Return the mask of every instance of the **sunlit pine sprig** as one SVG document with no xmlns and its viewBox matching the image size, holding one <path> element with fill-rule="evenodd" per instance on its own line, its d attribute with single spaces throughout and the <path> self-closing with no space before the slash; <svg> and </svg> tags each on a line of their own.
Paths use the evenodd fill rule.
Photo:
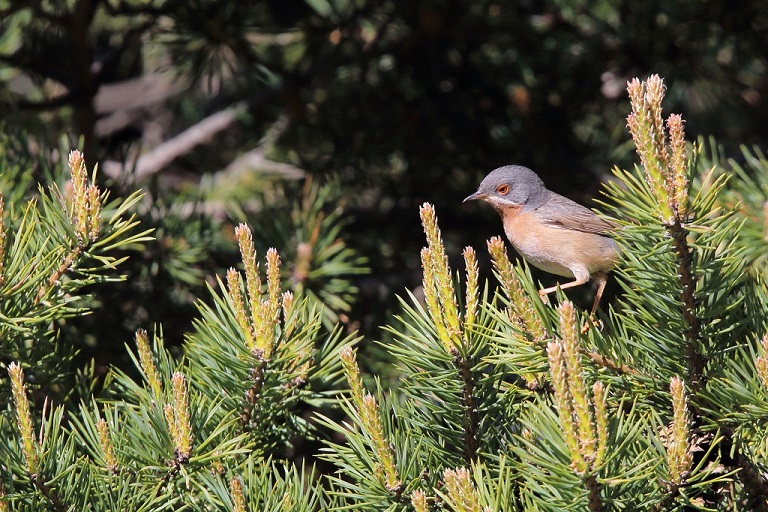
<svg viewBox="0 0 768 512">
<path fill-rule="evenodd" d="M 689 190 L 689 182 L 687 174 L 688 164 L 688 154 L 686 149 L 684 127 L 684 120 L 680 114 L 671 114 L 667 120 L 667 127 L 669 139 L 670 163 L 670 173 L 672 177 L 673 204 L 676 212 L 677 217 L 680 221 L 684 221 L 688 214 Z"/>
<path fill-rule="evenodd" d="M 448 353 L 454 353 L 462 342 L 462 330 L 458 307 L 447 256 L 437 222 L 434 206 L 425 202 L 420 208 L 420 215 L 427 241 L 427 247 L 422 249 L 421 254 L 423 273 L 423 287 L 428 310 L 436 327 L 440 340 Z"/>
<path fill-rule="evenodd" d="M 439 339 L 447 352 L 451 353 L 456 350 L 454 342 L 443 318 L 443 312 L 440 304 L 438 291 L 436 287 L 436 280 L 434 274 L 433 255 L 431 250 L 425 247 L 421 249 L 421 258 L 423 273 L 423 283 L 424 297 L 428 312 L 433 321 Z"/>
<path fill-rule="evenodd" d="M 98 240 L 101 221 L 101 193 L 98 187 L 94 184 L 89 183 L 85 161 L 82 154 L 76 150 L 72 150 L 69 155 L 68 162 L 71 178 L 71 194 L 66 197 L 60 194 L 60 200 L 68 210 L 69 216 L 77 238 L 77 244 L 61 256 L 61 261 L 48 278 L 39 288 L 37 294 L 37 301 L 41 302 L 51 290 L 56 289 L 62 278 L 73 266 L 90 242 Z"/>
<path fill-rule="evenodd" d="M 246 310 L 245 304 L 241 287 L 242 281 L 240 273 L 234 268 L 229 268 L 226 275 L 227 279 L 227 287 L 228 293 L 231 299 L 235 317 L 241 332 L 244 337 L 246 346 L 252 351 L 255 349 L 255 335 L 253 323 L 251 319 L 250 312 Z"/>
<path fill-rule="evenodd" d="M 77 233 L 80 246 L 84 247 L 90 241 L 94 241 L 98 238 L 99 232 L 101 208 L 101 194 L 96 184 L 89 184 L 86 165 L 82 153 L 77 150 L 72 150 L 69 155 L 68 164 L 71 174 L 72 192 L 71 217 Z"/>
<path fill-rule="evenodd" d="M 343 369 L 349 385 L 354 406 L 358 410 L 362 408 L 362 402 L 365 391 L 361 375 L 357 363 L 355 350 L 348 346 L 341 349 L 340 353 L 340 357 Z"/>
<path fill-rule="evenodd" d="M 565 361 L 568 374 L 568 386 L 573 402 L 573 408 L 579 432 L 580 451 L 589 462 L 595 460 L 596 450 L 596 433 L 594 429 L 590 402 L 583 376 L 583 370 L 581 364 L 581 354 L 579 348 L 579 329 L 573 305 L 570 301 L 565 301 L 558 308 L 560 328 L 560 334 L 564 348 Z"/>
<path fill-rule="evenodd" d="M 371 441 L 373 450 L 378 462 L 376 473 L 381 479 L 385 487 L 391 492 L 396 492 L 400 490 L 402 484 L 399 478 L 395 463 L 393 450 L 384 431 L 380 410 L 378 404 L 372 395 L 365 393 L 359 368 L 357 364 L 355 352 L 351 347 L 344 347 L 340 353 L 343 369 L 351 390 L 352 402 L 355 408 L 361 424 Z"/>
<path fill-rule="evenodd" d="M 418 489 L 413 491 L 411 495 L 411 504 L 415 512 L 429 512 L 429 507 L 427 497 L 425 491 Z"/>
<path fill-rule="evenodd" d="M 282 310 L 286 326 L 282 332 L 282 336 L 288 337 L 296 326 L 297 318 L 292 312 L 293 294 L 280 292 L 280 257 L 274 248 L 267 249 L 266 258 L 266 284 L 264 288 L 260 275 L 251 230 L 246 224 L 239 224 L 235 229 L 235 235 L 238 243 L 245 272 L 245 295 L 241 274 L 231 267 L 227 272 L 227 291 L 232 305 L 234 316 L 242 334 L 246 346 L 255 359 L 250 371 L 249 378 L 252 384 L 245 393 L 247 408 L 241 416 L 242 423 L 248 423 L 263 386 L 267 367 L 277 345 Z M 302 385 L 310 367 L 309 357 L 300 356 L 294 369 L 297 373 L 291 385 Z"/>
<path fill-rule="evenodd" d="M 478 497 L 477 492 L 473 484 L 470 471 L 466 468 L 451 469 L 444 469 L 443 478 L 447 495 L 453 507 L 456 512 L 490 512 L 491 508 L 483 508 Z"/>
<path fill-rule="evenodd" d="M 245 271 L 248 306 L 246 307 L 242 294 L 239 277 L 232 268 L 227 273 L 228 292 L 232 298 L 238 323 L 242 329 L 248 348 L 264 361 L 271 359 L 276 341 L 276 333 L 283 301 L 280 291 L 280 258 L 274 247 L 268 250 L 266 256 L 266 298 L 262 290 L 262 285 L 251 231 L 246 224 L 241 224 L 236 227 L 235 231 Z"/>
<path fill-rule="evenodd" d="M 27 470 L 30 475 L 36 475 L 38 471 L 39 459 L 39 447 L 34 434 L 34 428 L 30 410 L 30 406 L 24 381 L 24 373 L 19 363 L 13 362 L 8 365 L 8 371 L 11 384 L 13 400 L 16 413 L 16 424 L 20 434 Z"/>
<path fill-rule="evenodd" d="M 247 512 L 248 509 L 244 493 L 242 481 L 238 477 L 234 477 L 230 479 L 230 492 L 232 500 L 234 506 L 233 511 L 236 512 Z"/>
<path fill-rule="evenodd" d="M 560 341 L 552 341 L 547 344 L 547 352 L 554 393 L 554 404 L 559 416 L 564 440 L 570 452 L 572 463 L 578 472 L 585 472 L 587 465 L 580 453 L 579 448 L 578 432 L 574 418 L 572 399 L 568 386 L 568 376 L 566 368 L 563 345 Z"/>
<path fill-rule="evenodd" d="M 465 337 L 466 335 L 466 328 L 474 323 L 476 318 L 479 306 L 479 270 L 476 252 L 472 247 L 468 246 L 463 250 L 466 272 L 466 281 L 465 312 L 464 320 L 465 328 Z"/>
<path fill-rule="evenodd" d="M 678 377 L 671 377 L 670 382 L 670 393 L 672 398 L 673 420 L 669 432 L 667 448 L 667 457 L 672 484 L 680 486 L 691 471 L 693 460 L 691 446 L 690 418 L 688 408 L 684 381 Z"/>
<path fill-rule="evenodd" d="M 593 397 L 589 397 L 580 360 L 579 339 L 580 332 L 574 308 L 570 301 L 565 301 L 558 308 L 560 320 L 560 340 L 547 343 L 547 350 L 554 393 L 554 401 L 561 423 L 565 442 L 569 450 L 573 469 L 581 476 L 592 474 L 603 460 L 606 451 L 608 438 L 604 387 L 600 383 L 592 387 Z"/>
<path fill-rule="evenodd" d="M 705 362 L 697 347 L 701 336 L 701 319 L 696 315 L 701 299 L 696 296 L 697 279 L 691 247 L 688 238 L 690 233 L 687 227 L 689 200 L 688 159 L 684 139 L 683 118 L 678 115 L 672 115 L 667 119 L 668 143 L 661 112 L 665 87 L 661 78 L 656 74 L 641 82 L 635 78 L 627 84 L 632 111 L 628 118 L 628 125 L 645 172 L 646 181 L 659 209 L 659 218 L 671 241 L 677 263 L 677 276 L 680 291 L 679 298 L 686 327 L 684 333 L 688 373 L 686 380 L 695 394 L 700 388 Z"/>
<path fill-rule="evenodd" d="M 152 392 L 155 400 L 159 401 L 162 395 L 162 386 L 158 371 L 155 363 L 152 349 L 149 342 L 147 331 L 143 329 L 137 329 L 135 336 L 139 358 L 139 363 Z"/>
<path fill-rule="evenodd" d="M 381 468 L 383 472 L 385 486 L 391 492 L 395 492 L 399 490 L 401 485 L 395 465 L 394 460 L 394 454 L 391 446 L 384 432 L 379 406 L 374 397 L 370 394 L 366 394 L 363 398 L 363 406 L 359 411 L 363 424 L 372 440 L 374 450 L 378 457 Z"/>
<path fill-rule="evenodd" d="M 629 82 L 627 87 L 633 112 L 627 118 L 628 126 L 645 172 L 647 182 L 657 201 L 661 221 L 667 225 L 677 222 L 684 222 L 687 216 L 689 187 L 688 174 L 688 157 L 686 152 L 682 116 L 672 114 L 667 120 L 666 124 L 669 135 L 669 142 L 665 131 L 661 105 L 665 91 L 663 80 L 657 75 L 652 75 L 643 82 L 636 78 Z"/>
<path fill-rule="evenodd" d="M 108 424 L 104 418 L 99 418 L 96 424 L 99 442 L 107 469 L 113 474 L 117 474 L 118 463 L 111 437 Z"/>
<path fill-rule="evenodd" d="M 543 323 L 535 310 L 530 297 L 525 291 L 521 282 L 507 254 L 505 245 L 502 239 L 497 236 L 488 240 L 487 245 L 493 264 L 495 274 L 503 290 L 509 301 L 509 306 L 507 310 L 510 319 L 525 339 L 529 342 L 543 345 L 548 336 Z M 524 373 L 522 376 L 530 389 L 539 388 L 540 382 L 533 373 Z"/>
<path fill-rule="evenodd" d="M 246 278 L 246 286 L 248 301 L 248 327 L 244 329 L 247 341 L 252 344 L 248 347 L 253 351 L 256 347 L 255 318 L 258 313 L 258 309 L 261 299 L 261 281 L 259 273 L 259 265 L 256 258 L 256 253 L 250 228 L 246 225 L 241 223 L 235 229 L 235 234 L 241 255 L 241 260 L 243 264 Z M 230 286 L 229 292 L 234 296 L 242 297 L 240 287 L 234 285 L 234 280 L 230 280 L 230 274 L 235 273 L 234 269 L 230 269 L 228 273 L 228 282 Z M 240 312 L 238 311 L 238 319 L 240 322 Z M 243 315 L 245 315 L 245 310 L 243 305 Z"/>
<path fill-rule="evenodd" d="M 174 372 L 171 380 L 172 392 L 172 402 L 164 405 L 164 413 L 174 447 L 177 462 L 185 462 L 189 460 L 192 448 L 192 431 L 189 407 L 189 401 L 187 383 L 186 379 L 181 372 Z"/>
<path fill-rule="evenodd" d="M 294 294 L 290 291 L 285 291 L 281 297 L 281 305 L 283 313 L 284 322 L 283 329 L 283 334 L 286 338 L 290 337 L 297 324 L 297 317 L 293 314 Z"/>
<path fill-rule="evenodd" d="M 280 318 L 281 304 L 282 303 L 280 289 L 280 271 L 281 261 L 277 250 L 273 248 L 268 248 L 266 255 L 267 297 L 261 300 L 256 327 L 256 332 L 257 346 L 263 350 L 265 359 L 269 359 L 274 349 L 276 332 Z"/>
<path fill-rule="evenodd" d="M 537 314 L 530 297 L 525 291 L 507 254 L 504 242 L 500 237 L 496 236 L 488 240 L 487 244 L 495 272 L 504 292 L 508 297 L 510 305 L 509 313 L 512 320 L 529 341 L 541 343 L 549 337 L 543 323 Z"/>
<path fill-rule="evenodd" d="M 596 381 L 592 387 L 592 392 L 595 415 L 595 427 L 597 438 L 597 449 L 593 467 L 599 467 L 605 459 L 609 438 L 607 404 L 607 392 L 605 386 L 602 382 Z"/>
</svg>

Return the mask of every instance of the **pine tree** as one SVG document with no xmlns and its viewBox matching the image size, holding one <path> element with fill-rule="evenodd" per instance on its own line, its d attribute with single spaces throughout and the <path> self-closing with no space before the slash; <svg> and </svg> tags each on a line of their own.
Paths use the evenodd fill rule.
<svg viewBox="0 0 768 512">
<path fill-rule="evenodd" d="M 128 213 L 141 194 L 113 201 L 89 180 L 81 154 L 70 154 L 71 186 L 39 190 L 36 200 L 1 203 L 2 364 L 8 376 L 1 389 L 6 409 L 0 417 L 0 510 L 416 510 L 492 511 L 523 510 L 766 510 L 766 415 L 768 408 L 768 349 L 765 212 L 768 163 L 759 152 L 746 150 L 744 167 L 727 162 L 711 144 L 685 144 L 682 116 L 662 117 L 663 81 L 654 76 L 627 84 L 633 110 L 627 122 L 641 162 L 631 170 L 616 169 L 602 200 L 605 217 L 614 223 L 622 257 L 614 276 L 622 293 L 594 317 L 579 310 L 562 292 L 545 304 L 526 264 L 511 260 L 501 237 L 487 241 L 496 283 L 481 283 L 477 250 L 467 246 L 461 274 L 451 271 L 435 208 L 425 203 L 419 211 L 427 242 L 421 253 L 424 298 L 408 293 L 386 330 L 393 340 L 384 347 L 396 362 L 402 383 L 394 390 L 361 374 L 355 337 L 333 327 L 316 298 L 285 291 L 278 250 L 266 249 L 261 268 L 252 230 L 243 223 L 234 230 L 243 267 L 229 270 L 197 305 L 199 315 L 178 359 L 166 348 L 161 327 L 139 331 L 128 347 L 139 378 L 114 368 L 99 387 L 90 372 L 72 369 L 72 354 L 55 339 L 69 317 L 86 313 L 80 304 L 87 287 L 115 278 L 113 250 L 140 244 L 148 238 Z M 302 463 L 289 456 L 296 439 L 321 440 L 324 448 L 318 458 Z"/>
<path fill-rule="evenodd" d="M 764 422 L 766 338 L 764 260 L 760 255 L 765 233 L 762 217 L 765 200 L 765 159 L 749 158 L 763 189 L 729 182 L 730 174 L 719 161 L 704 161 L 704 144 L 685 145 L 682 116 L 673 114 L 664 121 L 661 108 L 665 85 L 656 75 L 643 82 L 635 80 L 627 84 L 633 109 L 627 121 L 641 161 L 633 170 L 614 169 L 615 179 L 606 186 L 604 204 L 623 257 L 615 276 L 624 293 L 596 319 L 583 314 L 560 292 L 557 306 L 541 303 L 527 267 L 510 262 L 501 239 L 493 238 L 487 244 L 500 288 L 479 288 L 474 249 L 465 249 L 466 275 L 462 293 L 448 266 L 433 207 L 425 203 L 421 211 L 428 245 L 422 252 L 425 302 L 404 301 L 400 324 L 391 328 L 398 342 L 387 348 L 402 365 L 404 383 L 397 398 L 377 388 L 372 395 L 363 390 L 352 351 L 342 353 L 351 396 L 343 404 L 353 423 L 330 426 L 345 434 L 347 443 L 331 444 L 325 456 L 342 468 L 332 491 L 339 501 L 357 510 L 564 510 L 764 510 L 768 496 L 764 473 Z M 735 201 L 749 194 L 743 210 Z M 742 170 L 734 178 L 744 180 L 749 174 Z"/>
</svg>

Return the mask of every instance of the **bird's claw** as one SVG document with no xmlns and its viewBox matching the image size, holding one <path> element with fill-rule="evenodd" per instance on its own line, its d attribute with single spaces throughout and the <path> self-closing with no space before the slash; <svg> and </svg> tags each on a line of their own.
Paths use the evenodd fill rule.
<svg viewBox="0 0 768 512">
<path fill-rule="evenodd" d="M 583 335 L 587 333 L 590 329 L 593 326 L 597 327 L 599 331 L 602 331 L 604 326 L 602 320 L 596 319 L 593 313 L 590 313 L 589 319 L 585 322 L 581 328 L 581 334 Z"/>
</svg>

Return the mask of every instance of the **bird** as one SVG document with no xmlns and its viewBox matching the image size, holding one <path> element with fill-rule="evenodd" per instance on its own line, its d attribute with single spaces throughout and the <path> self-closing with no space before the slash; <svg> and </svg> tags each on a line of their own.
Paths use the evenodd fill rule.
<svg viewBox="0 0 768 512">
<path fill-rule="evenodd" d="M 517 165 L 506 165 L 493 170 L 482 181 L 477 191 L 465 198 L 463 202 L 482 200 L 492 205 L 501 216 L 506 237 L 519 254 L 531 265 L 552 274 L 575 278 L 572 282 L 541 289 L 538 294 L 543 298 L 558 289 L 567 289 L 585 284 L 592 278 L 597 284 L 597 290 L 592 309 L 592 315 L 597 309 L 607 282 L 607 273 L 617 266 L 620 252 L 618 245 L 610 236 L 617 226 L 599 217 L 589 209 L 548 189 L 536 173 L 529 168 Z"/>
</svg>

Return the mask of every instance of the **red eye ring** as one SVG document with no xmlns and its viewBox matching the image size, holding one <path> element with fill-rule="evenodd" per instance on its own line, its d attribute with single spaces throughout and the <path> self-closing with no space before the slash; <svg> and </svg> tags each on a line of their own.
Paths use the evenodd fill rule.
<svg viewBox="0 0 768 512">
<path fill-rule="evenodd" d="M 496 192 L 501 195 L 506 195 L 509 193 L 510 189 L 509 185 L 505 184 L 501 184 L 503 185 L 499 185 L 496 189 Z"/>
</svg>

